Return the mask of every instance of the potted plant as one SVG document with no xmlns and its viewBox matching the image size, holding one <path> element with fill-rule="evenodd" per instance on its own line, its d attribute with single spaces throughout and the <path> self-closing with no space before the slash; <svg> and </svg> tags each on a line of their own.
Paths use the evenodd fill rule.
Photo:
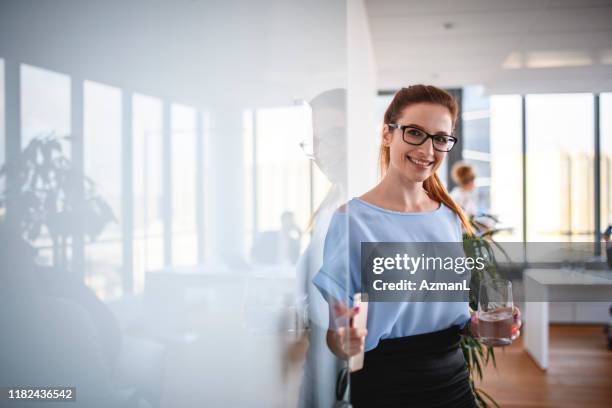
<svg viewBox="0 0 612 408">
<path fill-rule="evenodd" d="M 71 141 L 70 137 L 58 137 L 53 134 L 39 136 L 31 140 L 19 155 L 9 163 L 13 167 L 9 173 L 6 163 L 0 170 L 0 177 L 6 177 L 7 173 L 12 174 L 15 180 L 6 180 L 5 186 L 9 183 L 15 183 L 10 192 L 6 188 L 0 196 L 0 205 L 6 209 L 9 200 L 12 204 L 3 221 L 21 234 L 21 238 L 33 243 L 46 231 L 52 241 L 54 266 L 67 267 L 69 242 L 76 236 L 86 236 L 91 240 L 95 240 L 109 222 L 118 222 L 110 206 L 101 196 L 94 181 L 76 171 L 71 161 L 63 151 L 63 141 Z"/>
<path fill-rule="evenodd" d="M 485 261 L 485 267 L 480 271 L 472 271 L 470 286 L 470 309 L 477 310 L 478 305 L 478 290 L 481 280 L 498 278 L 498 264 L 495 256 L 494 247 L 509 259 L 505 251 L 492 237 L 502 229 L 494 228 L 499 221 L 495 216 L 484 214 L 477 217 L 471 216 L 470 222 L 475 233 L 472 235 L 464 234 L 463 239 L 464 250 L 467 257 L 482 257 Z M 483 345 L 478 339 L 468 336 L 462 336 L 461 346 L 470 376 L 470 383 L 477 403 L 480 407 L 499 406 L 493 397 L 480 388 L 476 387 L 475 380 L 483 379 L 483 368 L 491 361 L 495 367 L 495 353 L 493 347 Z"/>
</svg>

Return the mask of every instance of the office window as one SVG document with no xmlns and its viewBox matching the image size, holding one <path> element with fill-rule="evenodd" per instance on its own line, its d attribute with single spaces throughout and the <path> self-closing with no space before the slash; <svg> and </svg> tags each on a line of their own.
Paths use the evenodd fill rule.
<svg viewBox="0 0 612 408">
<path fill-rule="evenodd" d="M 34 137 L 53 134 L 59 137 L 64 137 L 70 134 L 71 119 L 70 106 L 71 81 L 69 76 L 59 73 L 28 65 L 21 65 L 21 114 L 22 130 L 21 145 L 23 149 Z M 70 156 L 70 144 L 65 143 L 65 155 Z"/>
<path fill-rule="evenodd" d="M 601 167 L 601 180 L 600 184 L 601 188 L 601 230 L 604 231 L 606 227 L 612 223 L 612 93 L 602 93 L 600 96 L 600 113 Z"/>
<path fill-rule="evenodd" d="M 521 97 L 517 95 L 496 95 L 491 97 L 490 104 L 490 213 L 498 217 L 500 221 L 500 227 L 504 229 L 496 235 L 496 239 L 504 241 L 517 242 L 522 241 L 523 230 L 522 225 L 523 221 L 522 198 L 522 124 Z"/>
<path fill-rule="evenodd" d="M 491 207 L 490 193 L 491 171 L 490 123 L 490 98 L 484 95 L 482 86 L 469 86 L 462 89 L 462 98 L 463 111 L 461 115 L 462 125 L 463 148 L 462 155 L 463 159 L 474 167 L 476 175 L 474 195 L 476 195 L 478 204 L 477 209 L 478 213 L 490 213 Z"/>
<path fill-rule="evenodd" d="M 593 236 L 594 203 L 593 198 L 593 147 L 594 124 L 593 119 L 593 94 L 544 94 L 527 96 L 527 241 L 591 241 Z"/>
<path fill-rule="evenodd" d="M 252 200 L 252 209 L 247 210 L 245 221 L 253 230 L 254 239 L 261 233 L 281 230 L 281 216 L 289 212 L 299 229 L 304 232 L 310 220 L 314 203 L 311 199 L 312 190 L 310 160 L 300 146 L 301 142 L 308 139 L 311 126 L 309 111 L 305 105 L 263 109 L 256 110 L 254 123 L 245 115 L 245 169 L 247 173 L 245 188 L 246 197 Z M 302 239 L 302 245 L 307 243 Z"/>
<path fill-rule="evenodd" d="M 258 142 L 256 147 L 257 151 L 258 193 L 258 223 L 260 230 L 271 230 L 280 228 L 280 217 L 283 212 L 290 211 L 294 213 L 298 225 L 303 226 L 307 224 L 310 214 L 310 187 L 309 161 L 300 147 L 300 142 L 304 140 L 308 125 L 301 108 L 288 107 L 282 108 L 263 109 L 257 111 L 257 128 Z"/>
<path fill-rule="evenodd" d="M 85 281 L 101 299 L 109 300 L 121 297 L 122 279 L 121 275 L 122 267 L 121 203 L 122 116 L 121 91 L 113 87 L 86 80 L 84 84 L 84 170 L 86 175 L 95 182 L 98 193 L 110 206 L 117 220 L 107 225 L 101 234 L 94 242 L 88 242 L 85 249 L 86 265 Z"/>
<path fill-rule="evenodd" d="M 197 236 L 196 203 L 196 110 L 190 107 L 173 103 L 171 110 L 172 136 L 171 140 L 172 162 L 172 238 L 173 242 L 172 249 L 173 254 L 172 259 L 174 265 L 197 265 Z"/>
<path fill-rule="evenodd" d="M 41 136 L 54 136 L 61 139 L 63 154 L 66 158 L 71 158 L 71 145 L 65 137 L 70 136 L 71 130 L 71 80 L 69 76 L 41 68 L 23 64 L 20 68 L 21 81 L 20 85 L 21 101 L 21 149 L 25 148 L 33 138 Z M 38 249 L 38 263 L 50 265 L 53 263 L 53 243 L 49 233 L 44 227 L 35 245 Z M 70 257 L 70 247 L 67 247 L 67 256 Z"/>
<path fill-rule="evenodd" d="M 145 273 L 148 271 L 162 268 L 164 257 L 162 205 L 162 171 L 163 167 L 162 158 L 162 101 L 158 98 L 143 95 L 135 94 L 133 98 L 133 187 L 134 209 L 134 235 L 133 262 L 134 288 L 137 292 L 143 290 Z"/>
</svg>

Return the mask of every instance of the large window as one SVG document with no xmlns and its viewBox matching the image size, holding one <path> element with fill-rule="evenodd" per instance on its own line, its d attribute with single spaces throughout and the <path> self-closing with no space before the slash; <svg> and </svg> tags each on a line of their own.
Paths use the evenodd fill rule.
<svg viewBox="0 0 612 408">
<path fill-rule="evenodd" d="M 60 137 L 64 156 L 71 158 L 71 146 L 66 137 L 71 135 L 71 81 L 69 76 L 59 73 L 28 65 L 21 65 L 20 70 L 21 81 L 20 85 L 21 99 L 21 149 L 25 148 L 36 137 Z M 42 264 L 53 264 L 53 242 L 48 231 L 43 229 L 35 244 L 38 249 L 38 262 Z M 68 246 L 68 257 L 70 251 Z"/>
<path fill-rule="evenodd" d="M 594 143 L 593 94 L 544 94 L 542 95 L 528 95 L 526 100 L 527 114 L 527 240 L 531 242 L 574 241 L 591 241 L 593 237 L 594 201 L 593 156 Z"/>
<path fill-rule="evenodd" d="M 480 86 L 470 86 L 463 88 L 462 96 L 463 100 L 462 103 L 463 111 L 461 115 L 462 125 L 463 146 L 462 155 L 463 159 L 474 167 L 476 175 L 474 193 L 477 198 L 477 213 L 489 213 L 491 208 L 490 195 L 491 169 L 490 122 L 490 97 L 483 95 L 483 88 Z"/>
<path fill-rule="evenodd" d="M 321 173 L 314 166 L 301 147 L 301 143 L 309 139 L 311 130 L 310 113 L 306 104 L 297 106 L 262 109 L 253 112 L 246 112 L 244 118 L 245 158 L 245 196 L 251 204 L 246 206 L 245 220 L 247 227 L 247 250 L 259 239 L 265 239 L 263 234 L 281 230 L 281 217 L 292 217 L 299 230 L 305 232 L 313 212 L 327 191 L 328 184 Z"/>
<path fill-rule="evenodd" d="M 286 211 L 292 211 L 299 225 L 305 226 L 310 216 L 310 180 L 309 161 L 300 147 L 300 142 L 306 139 L 305 133 L 307 125 L 305 116 L 300 108 L 288 107 L 284 108 L 262 109 L 257 111 L 256 129 L 257 135 L 257 161 L 258 211 L 257 215 L 259 230 L 272 230 L 280 228 L 281 214 Z"/>
<path fill-rule="evenodd" d="M 146 271 L 162 268 L 164 262 L 162 181 L 163 177 L 162 148 L 162 100 L 153 97 L 137 94 L 133 98 L 133 181 L 134 215 L 134 231 L 133 264 L 134 286 L 136 291 L 143 290 Z"/>
<path fill-rule="evenodd" d="M 116 88 L 86 80 L 84 84 L 84 162 L 85 174 L 96 183 L 96 188 L 101 196 L 110 206 L 117 221 L 109 224 L 95 241 L 88 243 L 85 249 L 86 265 L 85 279 L 89 286 L 103 299 L 112 299 L 121 296 L 122 276 L 121 206 L 122 134 L 121 91 Z"/>
<path fill-rule="evenodd" d="M 31 140 L 38 136 L 45 136 L 53 134 L 59 137 L 69 136 L 71 132 L 71 107 L 70 103 L 71 81 L 69 76 L 59 73 L 28 65 L 21 65 L 21 124 L 22 128 L 21 141 L 22 148 L 26 147 Z M 65 144 L 65 154 L 70 156 L 70 146 Z"/>
<path fill-rule="evenodd" d="M 176 265 L 195 265 L 197 261 L 196 176 L 197 143 L 196 112 L 193 108 L 173 103 L 171 110 L 172 134 L 171 143 L 172 159 L 172 207 L 173 211 L 172 218 L 172 262 Z"/>
</svg>

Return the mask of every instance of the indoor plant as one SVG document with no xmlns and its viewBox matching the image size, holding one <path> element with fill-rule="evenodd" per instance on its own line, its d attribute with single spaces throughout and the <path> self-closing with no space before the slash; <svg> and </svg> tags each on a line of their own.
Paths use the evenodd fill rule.
<svg viewBox="0 0 612 408">
<path fill-rule="evenodd" d="M 53 248 L 53 265 L 61 267 L 68 267 L 68 252 L 69 242 L 76 236 L 86 236 L 93 241 L 109 222 L 117 221 L 110 206 L 101 196 L 94 181 L 78 172 L 64 151 L 63 142 L 71 142 L 70 136 L 60 137 L 53 134 L 34 137 L 17 157 L 10 161 L 11 170 L 5 163 L 0 170 L 0 177 L 5 177 L 10 173 L 14 179 L 8 181 L 4 184 L 15 183 L 12 190 L 5 189 L 0 196 L 0 205 L 6 210 L 7 202 L 13 203 L 4 220 L 26 240 L 33 243 L 46 232 L 51 239 Z"/>
<path fill-rule="evenodd" d="M 470 309 L 477 310 L 478 305 L 478 290 L 481 280 L 498 278 L 498 265 L 493 248 L 495 247 L 508 258 L 507 254 L 499 244 L 494 241 L 493 237 L 499 230 L 493 226 L 499 222 L 493 215 L 483 214 L 476 218 L 472 216 L 470 222 L 474 231 L 473 235 L 463 234 L 463 245 L 466 256 L 471 258 L 482 257 L 485 261 L 485 268 L 480 271 L 473 270 L 471 276 L 470 289 Z M 495 367 L 495 355 L 493 347 L 484 346 L 477 338 L 462 335 L 461 346 L 470 376 L 470 382 L 478 407 L 490 407 L 489 403 L 496 407 L 500 407 L 492 396 L 476 386 L 475 381 L 483 379 L 483 368 L 491 361 Z"/>
</svg>

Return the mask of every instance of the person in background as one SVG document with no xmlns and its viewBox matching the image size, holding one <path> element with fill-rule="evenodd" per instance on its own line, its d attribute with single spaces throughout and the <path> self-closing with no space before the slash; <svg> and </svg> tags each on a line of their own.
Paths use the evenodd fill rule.
<svg viewBox="0 0 612 408">
<path fill-rule="evenodd" d="M 260 264 L 277 265 L 292 265 L 296 263 L 299 256 L 302 233 L 295 220 L 294 212 L 286 211 L 281 214 L 281 226 L 279 230 L 265 231 L 258 234 L 255 239 L 253 244 L 251 257 L 253 261 Z"/>
<path fill-rule="evenodd" d="M 477 214 L 478 206 L 477 198 L 475 192 L 475 182 L 476 174 L 473 166 L 464 162 L 456 162 L 452 168 L 451 175 L 457 186 L 452 189 L 450 193 L 451 198 L 459 205 L 468 217 L 472 217 Z"/>
</svg>

